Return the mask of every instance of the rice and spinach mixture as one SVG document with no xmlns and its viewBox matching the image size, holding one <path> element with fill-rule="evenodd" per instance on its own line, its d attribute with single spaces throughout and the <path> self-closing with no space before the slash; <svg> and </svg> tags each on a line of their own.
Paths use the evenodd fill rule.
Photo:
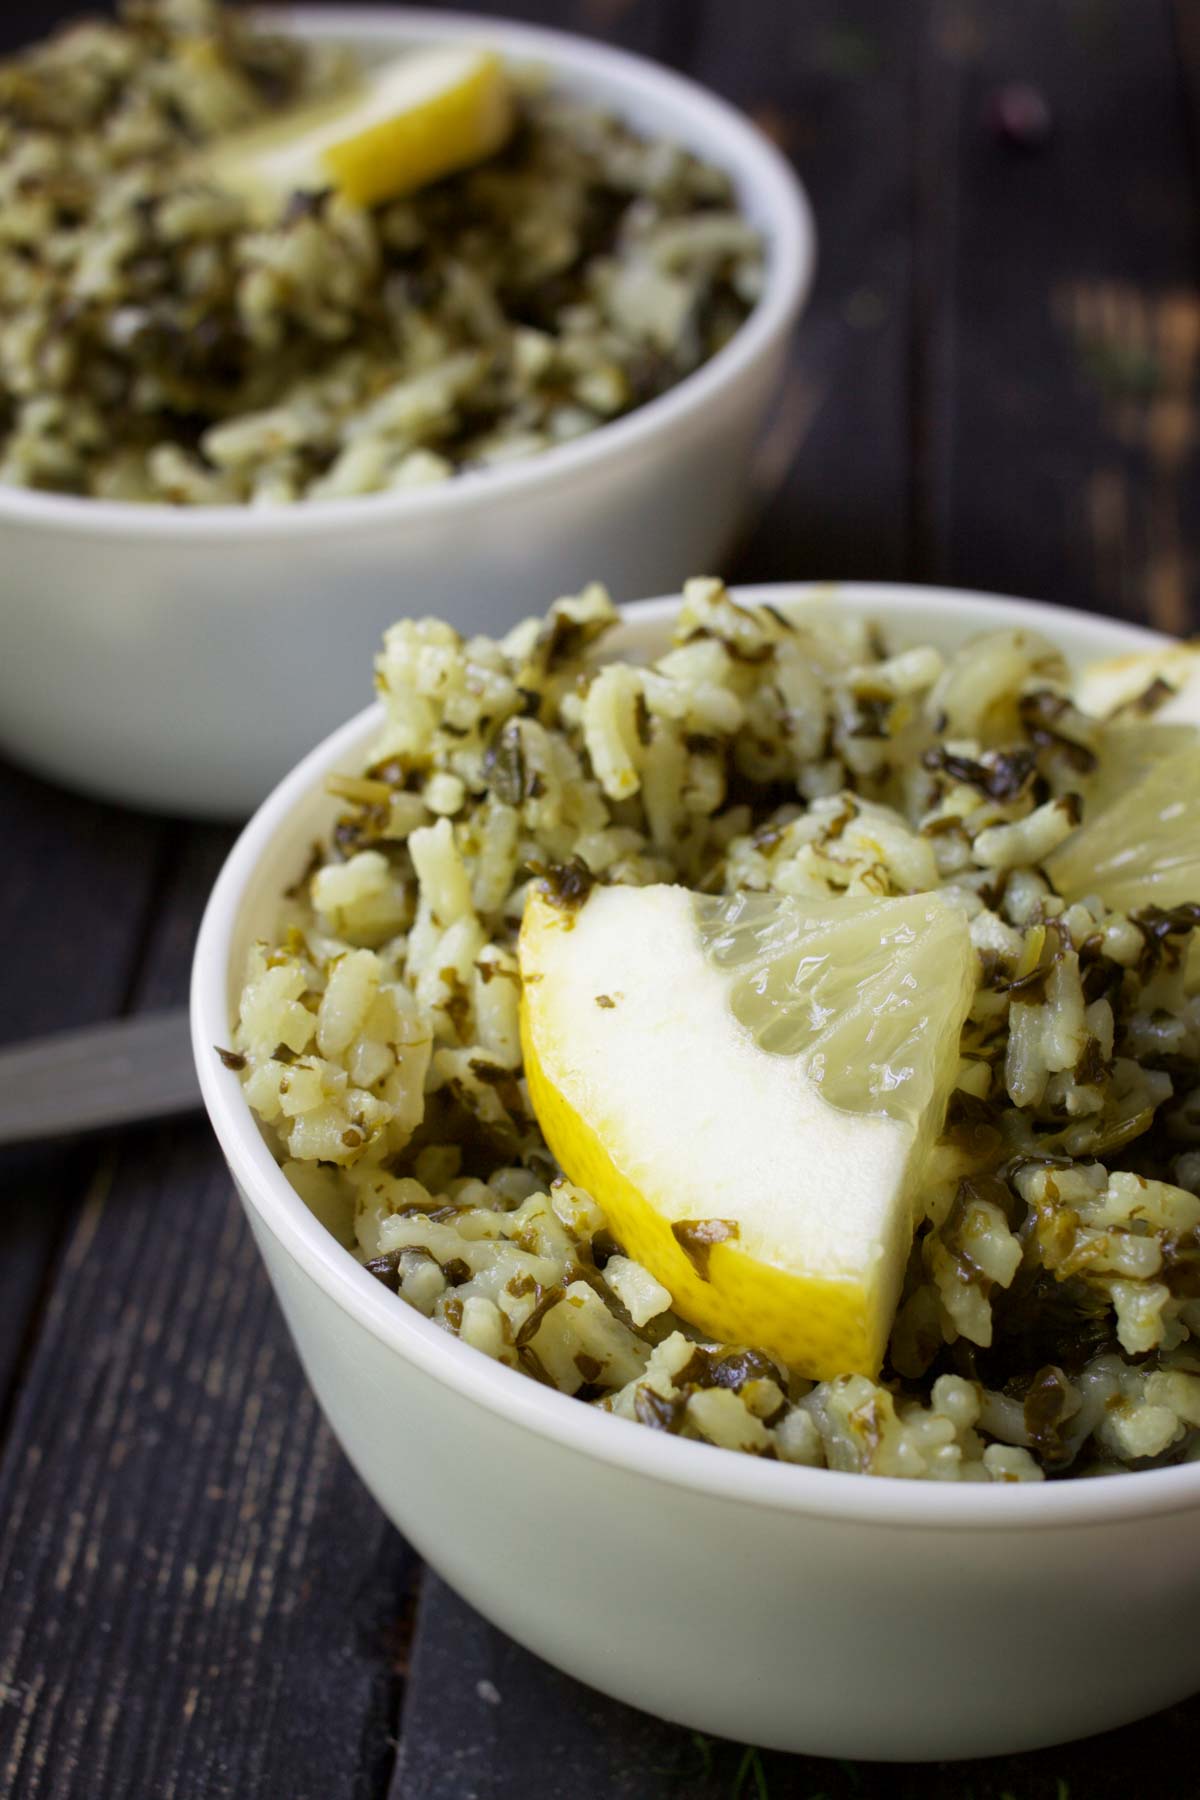
<svg viewBox="0 0 1200 1800">
<path fill-rule="evenodd" d="M 230 1059 L 293 1184 L 317 1215 L 403 1303 L 512 1369 L 646 1427 L 789 1462 L 908 1477 L 1013 1481 L 1154 1465 L 1192 1455 L 1200 1411 L 1200 1006 L 1186 972 L 1200 906 L 1115 913 L 1095 899 L 1062 900 L 1041 867 L 1079 819 L 1130 778 L 1128 724 L 1101 724 L 1074 706 L 1055 645 L 1026 630 L 994 633 L 954 653 L 887 646 L 878 630 L 821 607 L 784 612 L 734 602 L 718 581 L 688 583 L 668 651 L 651 665 L 605 659 L 604 637 L 617 615 L 596 586 L 496 641 L 461 638 L 444 623 L 404 621 L 387 633 L 376 674 L 387 720 L 362 772 L 330 780 L 345 809 L 287 899 L 277 939 L 253 948 Z M 753 1344 L 710 1343 L 672 1314 L 670 1293 L 615 1242 L 593 1197 L 558 1175 L 529 1107 L 519 1048 L 516 934 L 533 880 L 569 905 L 593 884 L 674 882 L 715 894 L 747 889 L 813 899 L 939 891 L 967 914 L 978 974 L 943 1136 L 925 1170 L 914 1247 L 882 1377 L 801 1381 Z"/>
<path fill-rule="evenodd" d="M 0 66 L 0 482 L 113 500 L 267 505 L 401 489 L 529 455 L 580 436 L 667 390 L 712 355 L 743 322 L 761 289 L 762 242 L 738 212 L 727 176 L 673 145 L 641 138 L 617 119 L 557 92 L 533 74 L 522 83 L 515 134 L 492 159 L 407 197 L 362 210 L 329 193 L 299 192 L 266 223 L 204 168 L 205 147 L 345 84 L 352 67 L 348 51 L 266 34 L 208 0 L 125 0 L 119 22 L 83 23 Z"/>
</svg>

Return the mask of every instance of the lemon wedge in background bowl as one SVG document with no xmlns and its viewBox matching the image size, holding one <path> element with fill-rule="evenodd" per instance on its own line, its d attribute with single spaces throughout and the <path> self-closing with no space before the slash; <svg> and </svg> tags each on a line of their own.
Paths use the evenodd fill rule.
<svg viewBox="0 0 1200 1800">
<path fill-rule="evenodd" d="M 548 1144 L 566 1174 L 595 1196 L 620 1244 L 671 1292 L 676 1313 L 718 1340 L 759 1345 L 814 1380 L 848 1372 L 876 1373 L 882 1359 L 912 1238 L 914 1185 L 924 1154 L 940 1128 L 957 1065 L 959 1035 L 974 989 L 974 958 L 965 917 L 935 895 L 812 903 L 765 895 L 699 896 L 677 886 L 597 889 L 574 911 L 538 889 L 529 898 L 521 933 L 522 1039 L 531 1100 Z"/>
<path fill-rule="evenodd" d="M 240 194 L 264 215 L 276 210 L 296 192 L 332 189 L 356 205 L 366 207 L 413 191 L 496 153 L 511 134 L 514 118 L 513 94 L 501 61 L 494 53 L 470 48 L 438 47 L 416 51 L 364 72 L 358 83 L 324 101 L 287 112 L 267 125 L 218 141 L 204 156 L 205 171 L 217 184 Z"/>
</svg>

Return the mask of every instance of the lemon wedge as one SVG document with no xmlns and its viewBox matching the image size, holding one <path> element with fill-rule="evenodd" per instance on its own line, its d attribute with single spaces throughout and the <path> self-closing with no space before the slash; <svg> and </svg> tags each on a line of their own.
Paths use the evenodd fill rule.
<svg viewBox="0 0 1200 1800">
<path fill-rule="evenodd" d="M 263 210 L 276 208 L 296 192 L 334 189 L 351 202 L 364 207 L 413 191 L 497 152 L 511 132 L 514 116 L 512 91 L 498 56 L 477 49 L 437 48 L 419 51 L 365 72 L 357 85 L 325 101 L 289 113 L 267 124 L 217 142 L 206 154 L 205 165 L 210 177 Z"/>
<path fill-rule="evenodd" d="M 1149 905 L 1168 907 L 1200 900 L 1200 741 L 1194 741 L 1158 760 L 1141 779 L 1088 820 L 1047 857 L 1045 867 L 1058 892 L 1067 900 L 1095 894 L 1112 910 L 1128 912 Z"/>
<path fill-rule="evenodd" d="M 759 1345 L 814 1380 L 846 1372 L 876 1373 L 881 1363 L 912 1238 L 914 1185 L 923 1156 L 938 1131 L 956 1070 L 959 1034 L 974 990 L 974 958 L 965 917 L 934 895 L 815 903 L 755 894 L 712 899 L 672 886 L 600 888 L 572 915 L 535 889 L 521 931 L 522 1039 L 531 1100 L 548 1144 L 567 1175 L 594 1194 L 622 1247 L 670 1290 L 676 1312 L 716 1339 Z"/>
</svg>

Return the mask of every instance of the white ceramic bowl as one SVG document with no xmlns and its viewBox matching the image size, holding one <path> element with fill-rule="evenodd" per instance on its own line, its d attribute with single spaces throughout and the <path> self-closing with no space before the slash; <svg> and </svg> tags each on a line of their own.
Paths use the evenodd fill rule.
<svg viewBox="0 0 1200 1800">
<path fill-rule="evenodd" d="M 379 722 L 374 708 L 326 740 L 279 786 L 245 830 L 217 882 L 199 937 L 192 994 L 193 1038 L 206 1103 L 311 1383 L 349 1458 L 389 1516 L 431 1564 L 489 1619 L 555 1664 L 613 1696 L 699 1730 L 781 1749 L 842 1757 L 939 1759 L 1023 1750 L 1114 1726 L 1176 1700 L 1200 1684 L 1200 1465 L 1040 1486 L 926 1485 L 769 1463 L 662 1435 L 594 1410 L 488 1360 L 395 1299 L 325 1232 L 284 1179 L 213 1044 L 226 1043 L 248 942 L 269 932 L 279 899 L 335 808 L 320 792 L 327 772 L 350 769 Z M 880 619 L 894 640 L 956 643 L 982 629 L 1018 624 L 1046 630 L 1074 661 L 1161 642 L 1146 630 L 1027 603 L 913 588 L 849 586 L 824 592 L 840 607 Z M 630 607 L 624 645 L 659 642 L 676 600 Z M 804 590 L 777 587 L 747 592 L 787 606 Z"/>
<path fill-rule="evenodd" d="M 575 37 L 489 19 L 419 11 L 298 8 L 281 16 L 302 36 L 339 39 L 379 55 L 428 39 L 487 41 L 512 58 L 546 63 L 565 88 L 594 98 L 644 131 L 686 144 L 731 172 L 743 208 L 769 243 L 765 294 L 743 328 L 708 364 L 666 394 L 582 439 L 510 467 L 463 475 L 438 488 L 273 509 L 173 509 L 55 496 L 0 486 L 0 746 L 43 772 L 103 796 L 178 813 L 243 817 L 310 745 L 369 698 L 371 659 L 384 627 L 403 614 L 435 614 L 468 631 L 494 632 L 603 573 L 617 599 L 654 590 L 718 566 L 743 506 L 756 438 L 772 400 L 791 330 L 812 276 L 815 242 L 807 203 L 785 160 L 741 114 L 705 90 L 652 63 Z"/>
</svg>

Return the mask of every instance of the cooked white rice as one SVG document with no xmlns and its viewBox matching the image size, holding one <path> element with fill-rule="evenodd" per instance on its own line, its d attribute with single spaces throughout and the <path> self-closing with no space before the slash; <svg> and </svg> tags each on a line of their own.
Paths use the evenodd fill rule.
<svg viewBox="0 0 1200 1800">
<path fill-rule="evenodd" d="M 1152 1465 L 1191 1456 L 1200 1426 L 1200 1002 L 1186 973 L 1196 908 L 1118 916 L 1092 898 L 1065 905 L 1039 866 L 1112 772 L 1117 734 L 1073 707 L 1056 647 L 1027 630 L 995 632 L 947 658 L 929 646 L 892 653 L 874 629 L 836 613 L 736 605 L 716 580 L 688 583 L 669 650 L 650 666 L 603 662 L 602 637 L 617 615 L 595 585 L 493 643 L 427 620 L 394 626 L 376 663 L 387 722 L 363 769 L 330 782 L 347 806 L 331 840 L 285 902 L 278 935 L 253 949 L 230 1057 L 293 1185 L 333 1233 L 405 1302 L 512 1369 L 652 1428 L 790 1462 L 924 1478 L 1013 1481 Z M 921 1221 L 882 1379 L 800 1380 L 752 1345 L 709 1344 L 672 1314 L 669 1292 L 615 1244 L 594 1199 L 558 1175 L 528 1106 L 518 1036 L 517 930 L 533 870 L 556 884 L 681 882 L 706 891 L 892 895 L 937 888 L 968 914 L 980 975 L 943 1138 L 925 1175 Z"/>
</svg>

